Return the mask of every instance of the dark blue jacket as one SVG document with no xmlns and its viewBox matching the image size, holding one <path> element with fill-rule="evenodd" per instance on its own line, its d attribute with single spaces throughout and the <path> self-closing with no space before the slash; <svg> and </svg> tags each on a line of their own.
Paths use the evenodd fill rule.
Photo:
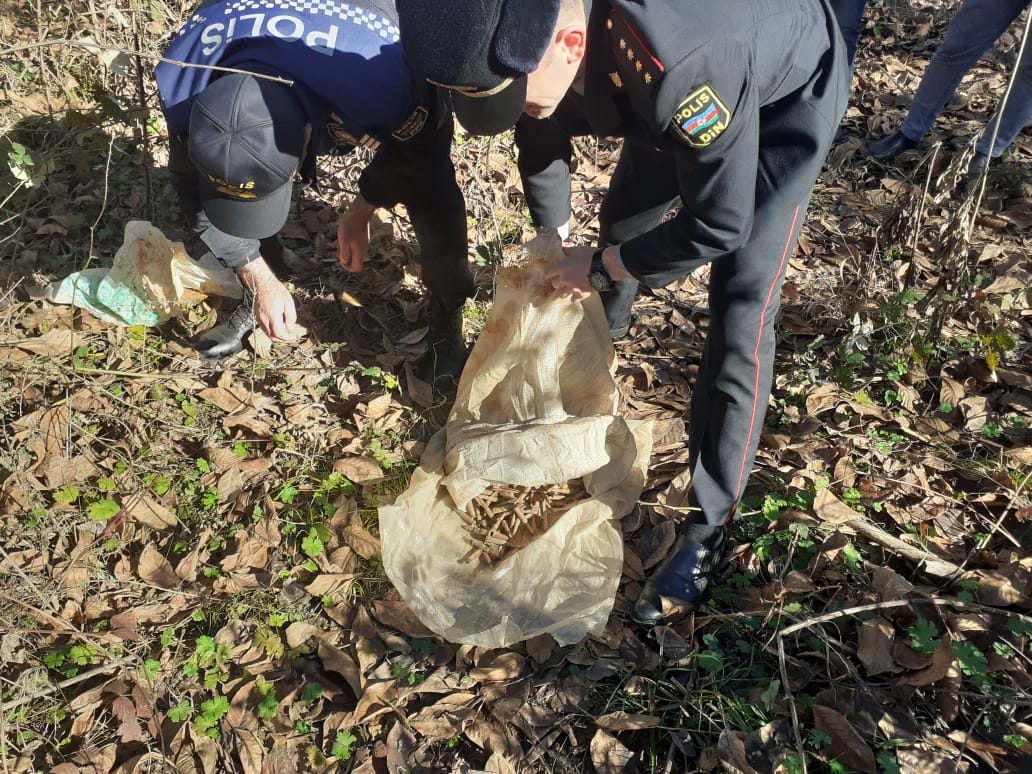
<svg viewBox="0 0 1032 774">
<path fill-rule="evenodd" d="M 186 152 L 190 113 L 194 100 L 221 71 L 210 66 L 288 78 L 312 128 L 310 150 L 301 169 L 302 180 L 314 182 L 316 155 L 349 151 L 359 144 L 378 152 L 359 178 L 359 192 L 373 205 L 389 208 L 410 196 L 411 180 L 450 175 L 451 179 L 438 181 L 444 187 L 454 187 L 454 171 L 446 163 L 451 136 L 450 110 L 439 89 L 413 77 L 401 50 L 394 6 L 389 0 L 208 0 L 189 18 L 170 44 L 154 73 L 170 136 L 169 173 L 189 220 L 204 230 L 203 240 L 222 263 L 234 269 L 259 256 L 259 242 L 226 234 L 207 223 L 197 194 L 196 173 Z"/>
<path fill-rule="evenodd" d="M 212 65 L 283 77 L 292 81 L 313 128 L 313 148 L 323 154 L 336 146 L 362 144 L 375 148 L 402 127 L 424 96 L 423 86 L 413 87 L 411 74 L 401 51 L 393 8 L 386 4 L 367 2 L 360 4 L 326 0 L 209 0 L 186 22 L 163 56 L 167 59 L 192 65 Z M 219 72 L 205 67 L 187 67 L 162 61 L 154 72 L 169 131 L 181 137 L 187 135 L 192 102 Z"/>
</svg>

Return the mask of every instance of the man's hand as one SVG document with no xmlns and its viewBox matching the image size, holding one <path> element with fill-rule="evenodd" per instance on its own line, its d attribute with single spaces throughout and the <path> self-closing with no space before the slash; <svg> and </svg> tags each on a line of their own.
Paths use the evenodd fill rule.
<svg viewBox="0 0 1032 774">
<path fill-rule="evenodd" d="M 278 341 L 291 341 L 296 337 L 291 331 L 297 320 L 296 311 L 293 299 L 286 287 L 279 281 L 263 259 L 259 257 L 239 269 L 238 274 L 243 284 L 254 293 L 254 314 L 258 323 L 271 339 Z"/>
<path fill-rule="evenodd" d="M 370 237 L 370 221 L 377 208 L 369 203 L 359 194 L 347 210 L 339 215 L 338 222 L 338 258 L 341 265 L 346 271 L 357 272 L 362 270 L 367 253 Z"/>
<path fill-rule="evenodd" d="M 565 257 L 546 271 L 546 277 L 550 280 L 558 295 L 569 295 L 572 301 L 581 301 L 590 296 L 594 291 L 588 279 L 591 262 L 595 250 L 586 246 L 564 248 Z M 603 253 L 603 264 L 613 281 L 627 278 L 631 276 L 626 270 L 619 256 L 619 246 L 609 246 Z"/>
</svg>

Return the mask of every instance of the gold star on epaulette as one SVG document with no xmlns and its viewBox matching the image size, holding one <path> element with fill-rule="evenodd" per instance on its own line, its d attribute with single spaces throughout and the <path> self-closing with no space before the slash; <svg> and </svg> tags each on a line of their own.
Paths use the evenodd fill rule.
<svg viewBox="0 0 1032 774">
<path fill-rule="evenodd" d="M 622 88 L 623 84 L 622 80 L 620 76 L 617 72 L 611 72 L 609 75 L 614 85 L 618 88 Z"/>
<path fill-rule="evenodd" d="M 634 53 L 632 49 L 628 49 L 627 52 L 627 56 L 629 60 L 633 60 L 634 58 Z"/>
<path fill-rule="evenodd" d="M 624 50 L 627 46 L 625 38 L 621 38 L 619 42 L 620 48 Z"/>
<path fill-rule="evenodd" d="M 644 80 L 646 84 L 651 84 L 652 78 L 652 77 L 651 73 L 646 72 L 644 76 Z"/>
<path fill-rule="evenodd" d="M 640 60 L 635 62 L 635 67 L 636 71 L 640 72 L 642 70 L 643 66 Z"/>
</svg>

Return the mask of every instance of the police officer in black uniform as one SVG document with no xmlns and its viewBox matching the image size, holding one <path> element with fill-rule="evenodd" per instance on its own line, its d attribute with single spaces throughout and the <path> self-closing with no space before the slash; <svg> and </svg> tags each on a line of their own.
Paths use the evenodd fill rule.
<svg viewBox="0 0 1032 774">
<path fill-rule="evenodd" d="M 510 127 L 518 120 L 519 164 L 532 216 L 539 227 L 559 227 L 569 219 L 571 134 L 625 137 L 622 153 L 600 212 L 602 250 L 572 246 L 551 274 L 554 286 L 577 300 L 600 288 L 614 334 L 625 331 L 636 282 L 662 287 L 710 263 L 710 328 L 692 401 L 689 445 L 693 518 L 684 526 L 671 554 L 647 582 L 634 609 L 634 619 L 648 626 L 661 620 L 663 595 L 695 606 L 702 599 L 724 548 L 724 527 L 735 512 L 754 459 L 771 385 L 780 286 L 804 218 L 809 196 L 846 104 L 848 66 L 840 32 L 825 0 L 725 0 L 713 4 L 677 0 L 398 0 L 403 47 L 429 80 L 452 89 L 456 117 L 473 133 L 494 133 Z M 662 217 L 677 203 L 681 211 L 665 222 Z"/>
<path fill-rule="evenodd" d="M 274 339 L 288 340 L 295 315 L 293 300 L 274 272 L 283 273 L 282 248 L 276 236 L 288 216 L 294 179 L 314 184 L 316 155 L 349 152 L 360 144 L 377 152 L 359 179 L 359 195 L 338 221 L 338 257 L 345 270 L 360 271 L 367 253 L 370 219 L 376 208 L 405 204 L 421 248 L 424 281 L 430 292 L 429 349 L 415 370 L 420 377 L 441 387 L 458 377 L 467 356 L 461 330 L 461 307 L 474 288 L 467 264 L 465 207 L 450 157 L 453 123 L 446 93 L 412 74 L 400 47 L 396 11 L 390 0 L 208 0 L 185 22 L 155 72 L 170 137 L 169 171 L 180 202 L 202 240 L 221 263 L 236 270 L 246 288 L 245 301 L 229 319 L 205 333 L 195 346 L 206 357 L 223 357 L 237 351 L 257 321 Z"/>
</svg>

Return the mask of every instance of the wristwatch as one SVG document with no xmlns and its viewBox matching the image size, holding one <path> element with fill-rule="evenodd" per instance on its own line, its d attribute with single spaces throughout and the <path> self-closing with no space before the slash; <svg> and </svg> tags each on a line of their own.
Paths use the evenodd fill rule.
<svg viewBox="0 0 1032 774">
<path fill-rule="evenodd" d="M 615 284 L 605 267 L 602 260 L 604 248 L 595 251 L 592 257 L 588 277 L 589 283 L 594 289 L 600 293 L 614 290 Z"/>
</svg>

